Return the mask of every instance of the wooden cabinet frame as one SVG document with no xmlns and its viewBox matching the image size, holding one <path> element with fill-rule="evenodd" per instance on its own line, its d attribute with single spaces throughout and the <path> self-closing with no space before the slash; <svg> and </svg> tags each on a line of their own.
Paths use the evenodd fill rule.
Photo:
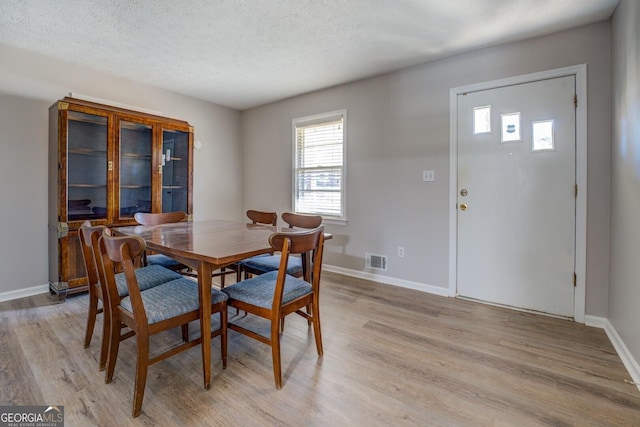
<svg viewBox="0 0 640 427">
<path fill-rule="evenodd" d="M 132 212 L 122 210 L 126 207 L 120 205 L 122 187 L 121 174 L 125 167 L 121 161 L 121 132 L 123 121 L 150 129 L 150 161 L 149 179 L 141 183 L 140 188 L 150 188 L 149 206 L 145 204 L 145 211 L 162 212 L 163 182 L 162 178 L 163 140 L 165 131 L 175 131 L 186 138 L 187 152 L 187 168 L 185 182 L 179 189 L 186 192 L 186 200 L 180 208 L 191 216 L 193 207 L 193 127 L 183 121 L 67 97 L 50 106 L 49 117 L 49 274 L 50 291 L 63 301 L 68 293 L 85 291 L 87 282 L 77 230 L 86 219 L 91 220 L 92 225 L 120 226 L 136 224 Z M 95 187 L 105 187 L 106 195 L 101 207 L 93 207 L 93 212 L 87 218 L 72 217 L 69 213 L 69 170 L 71 159 L 69 151 L 70 133 L 69 129 L 70 115 L 94 115 L 100 122 L 99 126 L 104 126 L 102 116 L 106 121 L 106 148 L 104 153 L 97 149 L 99 160 L 91 160 L 101 165 L 103 155 L 106 160 L 106 171 L 105 184 Z M 139 188 L 129 182 L 127 188 Z M 143 162 L 147 160 L 147 155 L 140 155 Z M 133 179 L 141 179 L 132 172 Z M 75 166 L 82 162 L 75 160 Z"/>
</svg>

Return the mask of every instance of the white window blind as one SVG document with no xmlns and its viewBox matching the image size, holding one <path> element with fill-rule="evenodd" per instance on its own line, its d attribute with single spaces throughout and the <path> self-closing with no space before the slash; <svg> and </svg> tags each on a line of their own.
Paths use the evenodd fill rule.
<svg viewBox="0 0 640 427">
<path fill-rule="evenodd" d="M 345 118 L 344 112 L 340 112 L 294 120 L 295 150 L 294 193 L 294 208 L 295 212 L 321 215 L 325 217 L 340 219 L 344 219 L 344 152 Z"/>
</svg>

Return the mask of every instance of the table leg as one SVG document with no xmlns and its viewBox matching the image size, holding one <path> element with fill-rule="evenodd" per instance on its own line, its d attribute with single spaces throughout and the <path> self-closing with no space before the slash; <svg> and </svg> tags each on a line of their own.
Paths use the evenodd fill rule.
<svg viewBox="0 0 640 427">
<path fill-rule="evenodd" d="M 210 389 L 211 367 L 211 297 L 212 275 L 212 269 L 210 264 L 201 261 L 198 270 L 198 281 L 200 296 L 200 326 L 202 341 L 202 355 L 204 379 L 204 385 L 205 389 Z"/>
</svg>

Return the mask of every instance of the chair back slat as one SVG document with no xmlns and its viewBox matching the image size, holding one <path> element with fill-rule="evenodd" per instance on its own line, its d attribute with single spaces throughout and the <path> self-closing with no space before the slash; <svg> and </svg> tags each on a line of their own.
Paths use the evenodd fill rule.
<svg viewBox="0 0 640 427">
<path fill-rule="evenodd" d="M 273 233 L 269 238 L 269 243 L 275 251 L 282 251 L 283 245 L 285 240 L 289 240 L 289 254 L 299 254 L 311 252 L 315 248 L 317 247 L 319 238 L 324 231 L 324 225 L 313 230 L 296 232 L 281 232 Z"/>
<path fill-rule="evenodd" d="M 278 218 L 277 212 L 267 212 L 252 210 L 248 210 L 246 213 L 247 217 L 252 220 L 252 224 L 263 224 L 277 226 L 277 216 Z"/>
<path fill-rule="evenodd" d="M 103 234 L 105 250 L 112 261 L 117 263 L 121 263 L 127 259 L 133 259 L 142 254 L 146 248 L 146 244 L 144 240 L 138 236 L 127 236 L 115 237 Z M 122 248 L 125 244 L 128 246 L 127 256 L 125 257 L 123 254 Z"/>
<path fill-rule="evenodd" d="M 322 223 L 322 216 L 316 215 L 298 214 L 296 213 L 286 212 L 282 214 L 282 218 L 288 225 L 289 223 L 289 228 L 297 227 L 298 228 L 304 228 L 313 229 L 319 227 Z"/>
<path fill-rule="evenodd" d="M 138 212 L 134 215 L 134 219 L 141 225 L 157 225 L 162 224 L 179 222 L 185 220 L 187 215 L 184 211 L 174 211 L 176 212 L 154 213 L 146 213 Z"/>
</svg>

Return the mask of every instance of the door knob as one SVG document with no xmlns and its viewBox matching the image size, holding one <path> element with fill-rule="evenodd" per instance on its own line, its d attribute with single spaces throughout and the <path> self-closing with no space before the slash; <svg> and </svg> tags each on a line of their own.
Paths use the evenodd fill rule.
<svg viewBox="0 0 640 427">
<path fill-rule="evenodd" d="M 464 211 L 465 210 L 466 210 L 468 206 L 466 205 L 468 204 L 462 203 L 464 204 L 460 204 L 460 209 Z"/>
</svg>

